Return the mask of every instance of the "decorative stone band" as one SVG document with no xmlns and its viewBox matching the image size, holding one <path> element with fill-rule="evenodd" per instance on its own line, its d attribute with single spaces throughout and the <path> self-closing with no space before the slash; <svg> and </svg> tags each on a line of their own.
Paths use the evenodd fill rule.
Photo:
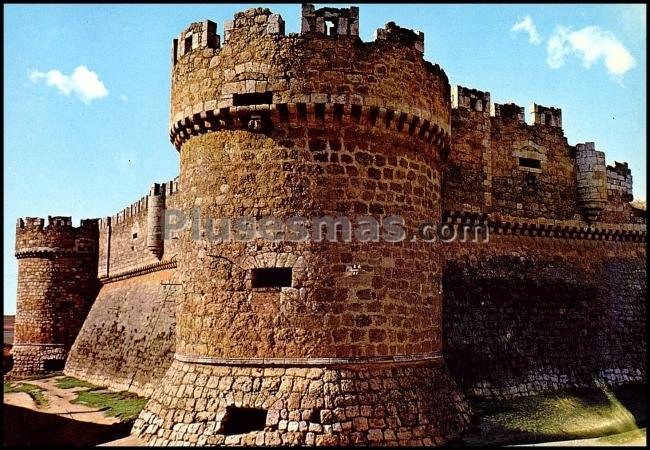
<svg viewBox="0 0 650 450">
<path fill-rule="evenodd" d="M 15 257 L 19 259 L 22 258 L 45 258 L 53 256 L 70 256 L 78 254 L 86 254 L 94 252 L 94 246 L 90 245 L 91 246 L 82 246 L 70 248 L 70 247 L 65 248 L 59 247 L 32 247 L 20 249 L 15 252 Z"/>
<path fill-rule="evenodd" d="M 408 136 L 414 137 L 431 144 L 443 152 L 448 152 L 450 147 L 449 124 L 442 124 L 441 121 L 425 119 L 411 113 L 383 107 L 354 104 L 332 103 L 278 103 L 228 107 L 202 110 L 175 122 L 171 127 L 170 138 L 177 150 L 192 136 L 222 129 L 245 129 L 262 132 L 269 129 L 270 123 L 279 123 L 316 125 L 325 123 L 354 124 L 369 127 L 380 127 L 398 132 Z"/>
<path fill-rule="evenodd" d="M 492 215 L 487 213 L 463 211 L 444 211 L 442 223 L 463 226 L 487 225 L 490 233 L 574 239 L 583 239 L 634 242 L 645 242 L 647 237 L 645 224 L 606 224 L 595 226 L 587 226 L 572 221 L 546 220 L 542 219 L 535 221 L 523 221 L 519 218 L 510 216 Z"/>
<path fill-rule="evenodd" d="M 177 262 L 174 260 L 169 260 L 167 261 L 162 261 L 131 269 L 116 273 L 112 275 L 100 277 L 99 280 L 102 284 L 105 284 L 130 278 L 162 270 L 177 268 Z"/>
<path fill-rule="evenodd" d="M 409 364 L 432 361 L 442 359 L 441 353 L 431 353 L 407 355 L 380 356 L 374 357 L 352 357 L 320 358 L 316 357 L 294 358 L 222 358 L 194 355 L 186 355 L 175 353 L 174 358 L 180 362 L 211 365 L 242 366 L 281 366 L 292 367 L 315 366 L 350 365 L 383 364 L 381 363 L 397 364 L 402 363 Z"/>
</svg>

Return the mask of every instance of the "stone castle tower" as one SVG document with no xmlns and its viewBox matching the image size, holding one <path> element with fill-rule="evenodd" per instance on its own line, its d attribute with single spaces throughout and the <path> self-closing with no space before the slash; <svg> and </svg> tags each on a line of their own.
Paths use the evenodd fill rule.
<svg viewBox="0 0 650 450">
<path fill-rule="evenodd" d="M 68 352 L 76 337 L 97 294 L 97 250 L 98 228 L 97 220 L 82 220 L 79 227 L 73 227 L 71 217 L 49 217 L 47 227 L 44 219 L 36 218 L 19 219 L 16 228 L 16 256 L 19 260 L 18 271 L 17 308 L 13 350 L 14 363 L 10 375 L 18 377 L 36 375 L 63 369 Z"/>
<path fill-rule="evenodd" d="M 443 69 L 424 60 L 424 35 L 389 23 L 368 43 L 359 38 L 359 8 L 316 8 L 303 4 L 301 32 L 286 35 L 283 18 L 265 8 L 248 9 L 226 22 L 221 37 L 212 21 L 193 23 L 172 41 L 170 138 L 181 158 L 178 178 L 151 186 L 149 193 L 112 216 L 83 221 L 76 229 L 68 217 L 18 220 L 15 251 L 19 264 L 13 377 L 20 378 L 58 370 L 98 385 L 149 397 L 131 432 L 153 445 L 442 445 L 466 429 L 470 413 L 465 397 L 502 398 L 591 386 L 599 379 L 613 386 L 646 381 L 646 214 L 632 205 L 632 175 L 627 163 L 605 164 L 605 156 L 592 141 L 570 145 L 562 129 L 562 110 L 533 103 L 528 124 L 522 105 L 492 103 L 490 92 L 450 84 Z M 419 232 L 423 224 L 489 231 L 489 239 L 424 240 Z M 382 227 L 380 239 L 365 241 L 357 234 L 369 217 L 378 222 L 392 216 L 402 218 L 406 240 Z M 266 236 L 250 239 L 252 221 Z M 247 221 L 249 233 L 235 233 Z M 349 218 L 353 235 L 340 217 Z"/>
<path fill-rule="evenodd" d="M 182 290 L 177 308 L 176 357 L 133 431 L 154 444 L 189 442 L 200 444 L 284 444 L 333 445 L 382 443 L 441 444 L 464 428 L 469 417 L 466 407 L 442 360 L 440 253 L 435 245 L 419 242 L 361 244 L 346 242 L 245 242 L 213 243 L 181 232 L 178 269 Z M 223 45 L 212 21 L 193 23 L 172 42 L 171 137 L 180 153 L 180 208 L 188 213 L 196 207 L 204 218 L 324 216 L 401 215 L 411 233 L 420 222 L 441 220 L 441 157 L 450 143 L 450 86 L 443 70 L 423 59 L 424 35 L 390 24 L 378 31 L 376 42 L 360 42 L 358 8 L 338 9 L 303 5 L 301 34 L 285 36 L 283 18 L 265 9 L 250 9 L 225 24 Z"/>
</svg>

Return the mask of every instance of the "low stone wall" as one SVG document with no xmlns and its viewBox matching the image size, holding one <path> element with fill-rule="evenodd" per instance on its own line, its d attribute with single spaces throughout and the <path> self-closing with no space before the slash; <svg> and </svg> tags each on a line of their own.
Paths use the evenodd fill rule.
<svg viewBox="0 0 650 450">
<path fill-rule="evenodd" d="M 43 375 L 49 372 L 59 371 L 63 369 L 67 352 L 67 350 L 63 344 L 19 344 L 13 346 L 12 352 L 13 362 L 13 368 L 9 374 L 9 378 L 19 378 Z"/>
<path fill-rule="evenodd" d="M 127 390 L 143 396 L 150 396 L 172 361 L 175 338 L 175 311 L 174 304 L 178 287 L 173 281 L 174 269 L 169 269 L 104 284 L 70 352 L 64 371 L 66 375 L 74 376 L 96 384 L 118 390 Z"/>
</svg>

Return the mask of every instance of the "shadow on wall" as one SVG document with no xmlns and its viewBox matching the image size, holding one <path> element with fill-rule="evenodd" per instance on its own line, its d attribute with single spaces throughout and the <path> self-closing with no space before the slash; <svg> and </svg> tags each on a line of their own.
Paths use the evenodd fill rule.
<svg viewBox="0 0 650 450">
<path fill-rule="evenodd" d="M 132 426 L 132 422 L 125 422 L 109 425 L 98 424 L 70 419 L 53 414 L 43 413 L 20 407 L 5 404 L 3 414 L 3 428 L 4 432 L 3 443 L 4 447 L 23 446 L 42 446 L 46 447 L 61 446 L 93 446 L 128 436 Z"/>
<path fill-rule="evenodd" d="M 574 387 L 593 386 L 593 378 L 615 378 L 617 383 L 636 380 L 645 376 L 643 360 L 645 331 L 644 282 L 645 271 L 636 271 L 638 264 L 628 263 L 594 265 L 591 271 L 581 270 L 564 261 L 531 261 L 509 256 L 499 256 L 477 261 L 448 261 L 443 278 L 444 305 L 443 310 L 443 332 L 445 359 L 453 375 L 469 396 L 502 398 Z M 629 287 L 624 291 L 620 287 L 623 281 Z M 643 289 L 631 290 L 629 286 L 641 286 Z"/>
</svg>

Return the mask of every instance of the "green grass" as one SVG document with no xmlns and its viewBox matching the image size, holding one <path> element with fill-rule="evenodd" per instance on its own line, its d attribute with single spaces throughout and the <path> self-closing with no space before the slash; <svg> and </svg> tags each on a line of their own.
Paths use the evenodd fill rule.
<svg viewBox="0 0 650 450">
<path fill-rule="evenodd" d="M 464 445 L 509 445 L 600 437 L 638 431 L 637 421 L 641 423 L 646 421 L 645 385 L 633 385 L 613 391 L 604 385 L 593 389 L 569 390 L 549 394 L 524 397 L 507 400 L 475 400 L 472 405 L 477 418 L 475 423 L 462 438 Z"/>
<path fill-rule="evenodd" d="M 635 441 L 646 439 L 646 428 L 642 428 L 623 433 L 602 437 L 598 439 L 598 441 L 606 443 L 613 445 L 619 445 L 629 443 Z"/>
<path fill-rule="evenodd" d="M 33 384 L 27 383 L 11 383 L 5 382 L 3 390 L 4 394 L 10 393 L 14 393 L 23 392 L 28 394 L 34 401 L 38 406 L 44 406 L 48 404 L 48 399 L 44 394 L 42 388 Z"/>
<path fill-rule="evenodd" d="M 94 389 L 98 389 L 98 387 L 88 382 L 69 376 L 64 377 L 56 380 L 55 384 L 58 388 L 65 389 L 70 389 L 74 388 L 79 387 Z"/>
<path fill-rule="evenodd" d="M 109 416 L 113 416 L 125 421 L 135 420 L 147 402 L 147 398 L 140 397 L 135 394 L 127 392 L 115 392 L 91 390 L 77 392 L 77 398 L 71 402 L 105 410 L 105 414 Z"/>
</svg>

